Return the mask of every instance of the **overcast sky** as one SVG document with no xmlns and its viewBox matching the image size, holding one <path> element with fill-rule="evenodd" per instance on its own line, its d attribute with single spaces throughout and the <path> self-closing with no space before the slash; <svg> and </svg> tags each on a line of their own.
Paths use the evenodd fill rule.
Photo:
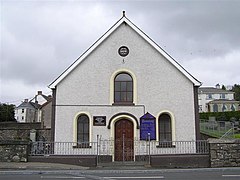
<svg viewBox="0 0 240 180">
<path fill-rule="evenodd" d="M 203 83 L 203 86 L 215 86 L 216 83 L 227 85 L 240 84 L 240 0 L 212 1 L 183 1 L 179 0 L 171 1 L 100 1 L 69 1 L 65 0 L 61 1 L 49 0 L 42 1 L 28 0 L 0 0 L 1 4 L 1 17 L 0 26 L 1 30 L 0 83 L 0 102 L 5 103 L 9 103 L 20 104 L 23 99 L 33 97 L 38 90 L 42 90 L 44 94 L 51 94 L 51 90 L 46 87 L 55 79 L 87 49 L 117 21 L 121 18 L 123 9 L 126 11 L 126 16 L 166 51 L 188 71 L 196 78 Z"/>
</svg>

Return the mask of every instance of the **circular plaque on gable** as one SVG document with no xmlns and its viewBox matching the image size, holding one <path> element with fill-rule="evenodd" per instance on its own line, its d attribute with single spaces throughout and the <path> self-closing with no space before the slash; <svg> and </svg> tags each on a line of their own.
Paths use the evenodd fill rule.
<svg viewBox="0 0 240 180">
<path fill-rule="evenodd" d="M 125 46 L 121 46 L 118 50 L 119 55 L 123 57 L 127 56 L 129 54 L 129 50 L 128 47 Z"/>
</svg>

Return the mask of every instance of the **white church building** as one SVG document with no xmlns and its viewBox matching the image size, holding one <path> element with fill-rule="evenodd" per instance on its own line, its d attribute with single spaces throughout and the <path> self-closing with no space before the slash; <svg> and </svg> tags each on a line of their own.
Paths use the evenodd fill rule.
<svg viewBox="0 0 240 180">
<path fill-rule="evenodd" d="M 129 20 L 123 12 L 123 16 L 99 39 L 56 79 L 49 86 L 53 91 L 53 108 L 54 106 L 53 124 L 55 128 L 53 132 L 55 142 L 76 142 L 72 150 L 83 149 L 87 149 L 91 150 L 91 142 L 96 142 L 99 138 L 112 141 L 111 151 L 109 151 L 113 161 L 120 161 L 124 152 L 120 149 L 126 148 L 124 160 L 135 160 L 136 150 L 135 140 L 139 142 L 144 141 L 148 138 L 157 143 L 155 148 L 161 148 L 161 142 L 169 142 L 168 148 L 177 148 L 174 143 L 176 141 L 195 141 L 199 139 L 198 98 L 198 87 L 202 84 L 196 79 L 140 29 Z"/>
</svg>

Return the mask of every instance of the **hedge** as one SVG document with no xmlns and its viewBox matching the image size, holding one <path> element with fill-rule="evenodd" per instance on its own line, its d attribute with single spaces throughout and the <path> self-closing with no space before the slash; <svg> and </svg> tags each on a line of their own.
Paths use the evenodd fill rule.
<svg viewBox="0 0 240 180">
<path fill-rule="evenodd" d="M 199 113 L 200 117 L 200 119 L 209 119 L 209 117 L 216 117 L 216 120 L 219 121 L 229 121 L 233 119 L 231 118 L 234 118 L 239 121 L 240 121 L 240 111 L 232 111 L 230 112 L 207 112 Z"/>
</svg>

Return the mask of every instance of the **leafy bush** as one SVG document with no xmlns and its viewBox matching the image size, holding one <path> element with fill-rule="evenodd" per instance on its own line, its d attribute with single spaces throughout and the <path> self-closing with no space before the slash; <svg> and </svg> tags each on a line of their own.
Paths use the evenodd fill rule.
<svg viewBox="0 0 240 180">
<path fill-rule="evenodd" d="M 235 133 L 234 138 L 239 139 L 240 139 L 240 134 L 236 134 Z"/>
<path fill-rule="evenodd" d="M 200 119 L 209 119 L 209 117 L 216 117 L 216 120 L 219 121 L 229 121 L 233 118 L 237 119 L 235 120 L 240 120 L 240 111 L 233 111 L 229 112 L 209 112 L 199 113 L 200 117 Z"/>
</svg>

